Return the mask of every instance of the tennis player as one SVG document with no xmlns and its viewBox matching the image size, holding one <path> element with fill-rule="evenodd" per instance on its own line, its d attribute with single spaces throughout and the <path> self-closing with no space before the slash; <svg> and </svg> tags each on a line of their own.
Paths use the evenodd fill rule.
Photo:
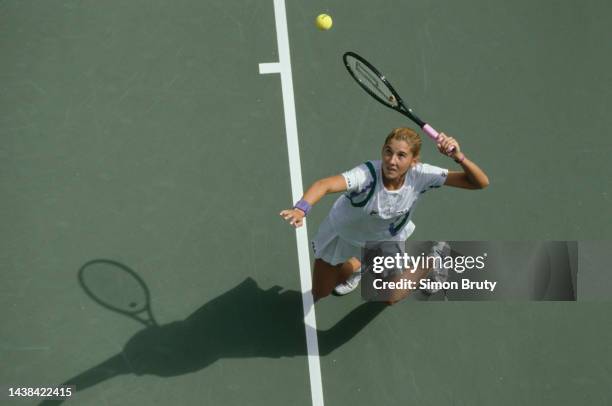
<svg viewBox="0 0 612 406">
<path fill-rule="evenodd" d="M 444 185 L 467 189 L 484 189 L 489 183 L 487 175 L 463 153 L 457 141 L 441 132 L 437 145 L 439 152 L 455 160 L 462 167 L 463 171 L 452 171 L 420 162 L 419 156 L 422 140 L 416 132 L 408 128 L 396 128 L 387 136 L 382 148 L 382 159 L 367 162 L 339 175 L 321 179 L 313 183 L 293 208 L 281 211 L 280 215 L 294 227 L 302 227 L 304 218 L 318 201 L 327 194 L 345 192 L 336 201 L 328 215 L 320 226 L 312 244 L 315 255 L 312 293 L 315 301 L 325 297 L 334 292 L 343 295 L 357 288 L 361 276 L 360 267 L 361 248 L 370 241 L 396 241 L 403 242 L 413 233 L 415 226 L 411 220 L 418 198 L 427 191 Z"/>
</svg>

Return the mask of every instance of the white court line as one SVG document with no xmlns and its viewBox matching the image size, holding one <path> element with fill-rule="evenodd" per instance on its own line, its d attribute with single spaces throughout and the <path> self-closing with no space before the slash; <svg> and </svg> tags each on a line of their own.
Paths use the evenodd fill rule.
<svg viewBox="0 0 612 406">
<path fill-rule="evenodd" d="M 280 73 L 289 162 L 293 203 L 303 196 L 301 168 L 292 76 L 285 4 L 284 0 L 274 0 L 274 7 L 279 58 L 279 63 L 263 63 L 259 65 L 260 74 L 273 73 Z M 319 355 L 314 304 L 311 292 L 311 280 L 309 250 L 306 222 L 304 220 L 304 225 L 296 230 L 296 235 L 301 286 L 309 370 L 312 406 L 324 406 Z"/>
<path fill-rule="evenodd" d="M 260 74 L 279 73 L 281 73 L 281 68 L 279 63 L 260 63 L 259 66 L 259 70 Z"/>
</svg>

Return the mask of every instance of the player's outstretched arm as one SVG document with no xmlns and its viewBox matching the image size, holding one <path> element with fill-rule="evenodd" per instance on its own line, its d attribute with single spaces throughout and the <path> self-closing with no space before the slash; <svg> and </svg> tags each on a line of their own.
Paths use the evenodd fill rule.
<svg viewBox="0 0 612 406">
<path fill-rule="evenodd" d="M 440 133 L 440 137 L 437 145 L 439 151 L 443 154 L 452 158 L 463 167 L 463 172 L 455 171 L 449 171 L 447 178 L 444 185 L 468 189 L 485 189 L 489 184 L 489 179 L 483 170 L 470 160 L 466 156 L 461 150 L 459 144 L 454 138 L 450 137 L 443 133 Z M 452 149 L 451 153 L 446 152 Z"/>
<path fill-rule="evenodd" d="M 314 206 L 321 198 L 327 194 L 347 191 L 347 186 L 346 181 L 342 175 L 334 176 L 318 180 L 310 186 L 302 198 L 293 208 L 284 210 L 280 212 L 280 216 L 284 218 L 291 225 L 297 228 L 302 226 L 304 218 L 312 206 Z"/>
</svg>

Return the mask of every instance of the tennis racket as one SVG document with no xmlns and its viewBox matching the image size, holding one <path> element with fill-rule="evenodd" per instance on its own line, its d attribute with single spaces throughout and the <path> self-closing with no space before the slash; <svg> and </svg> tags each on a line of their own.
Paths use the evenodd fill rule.
<svg viewBox="0 0 612 406">
<path fill-rule="evenodd" d="M 346 68 L 350 74 L 355 80 L 365 91 L 382 104 L 406 116 L 419 126 L 426 134 L 436 142 L 438 142 L 440 135 L 433 127 L 418 117 L 410 107 L 409 108 L 386 78 L 369 62 L 357 54 L 349 51 L 343 55 L 343 60 Z M 452 146 L 447 152 L 450 154 L 455 150 Z"/>
<path fill-rule="evenodd" d="M 79 282 L 84 290 L 95 302 L 108 309 L 127 316 L 149 327 L 158 326 L 151 311 L 149 290 L 143 280 L 134 271 L 122 264 L 113 261 L 100 259 L 87 262 L 79 271 L 78 276 Z"/>
</svg>

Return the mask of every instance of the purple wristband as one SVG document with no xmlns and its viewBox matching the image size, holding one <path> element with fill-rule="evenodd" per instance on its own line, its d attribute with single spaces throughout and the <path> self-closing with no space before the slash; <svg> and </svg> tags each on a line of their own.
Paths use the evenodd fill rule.
<svg viewBox="0 0 612 406">
<path fill-rule="evenodd" d="M 306 216 L 312 207 L 308 202 L 303 199 L 300 199 L 293 207 L 299 209 L 304 212 L 304 213 Z"/>
</svg>

